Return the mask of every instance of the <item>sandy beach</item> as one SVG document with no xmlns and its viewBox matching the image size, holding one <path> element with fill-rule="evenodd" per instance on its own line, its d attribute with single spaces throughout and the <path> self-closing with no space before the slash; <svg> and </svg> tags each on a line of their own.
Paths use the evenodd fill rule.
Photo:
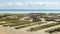
<svg viewBox="0 0 60 34">
<path fill-rule="evenodd" d="M 1 34 L 45 34 L 42 32 L 43 30 L 38 32 L 28 32 L 28 31 L 26 31 L 27 28 L 23 28 L 18 30 L 13 28 L 13 27 L 2 27 L 2 26 L 0 26 L 0 32 Z M 28 28 L 29 28 L 29 27 Z"/>
<path fill-rule="evenodd" d="M 34 32 L 31 32 L 25 31 L 31 27 L 34 27 L 32 26 L 20 29 L 14 29 L 14 27 L 4 27 L 0 25 L 0 33 L 3 34 L 48 34 L 50 33 L 46 33 L 45 30 L 47 30 L 53 28 L 59 27 L 60 25 L 59 25 L 52 27 L 44 29 Z M 59 31 L 58 34 L 60 34 Z M 58 33 L 53 33 L 56 34 Z"/>
</svg>

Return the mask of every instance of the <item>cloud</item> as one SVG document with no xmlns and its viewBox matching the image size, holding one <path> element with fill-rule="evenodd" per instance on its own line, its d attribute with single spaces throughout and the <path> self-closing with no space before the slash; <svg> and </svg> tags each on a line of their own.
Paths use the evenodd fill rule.
<svg viewBox="0 0 60 34">
<path fill-rule="evenodd" d="M 33 2 L 29 1 L 27 2 L 12 2 L 4 3 L 0 3 L 0 7 L 2 8 L 6 7 L 7 8 L 16 8 L 14 7 L 19 8 L 60 8 L 60 6 L 59 2 Z"/>
</svg>

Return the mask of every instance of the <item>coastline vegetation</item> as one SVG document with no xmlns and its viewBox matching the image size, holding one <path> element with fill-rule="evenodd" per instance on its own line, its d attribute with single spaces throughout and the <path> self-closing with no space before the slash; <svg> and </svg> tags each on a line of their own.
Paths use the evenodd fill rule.
<svg viewBox="0 0 60 34">
<path fill-rule="evenodd" d="M 40 30 L 54 26 L 59 25 L 60 25 L 60 14 L 58 13 L 59 14 L 55 13 L 48 13 L 50 14 L 42 13 L 29 13 L 27 14 L 0 14 L 0 25 L 4 26 L 5 27 L 9 26 L 10 27 L 14 27 L 15 29 L 19 29 L 31 26 L 38 25 L 45 24 L 45 25 L 33 27 L 27 30 L 28 31 L 36 31 Z M 52 21 L 54 21 L 54 23 L 46 24 L 47 23 Z M 55 24 L 55 22 L 56 22 L 56 23 Z"/>
</svg>

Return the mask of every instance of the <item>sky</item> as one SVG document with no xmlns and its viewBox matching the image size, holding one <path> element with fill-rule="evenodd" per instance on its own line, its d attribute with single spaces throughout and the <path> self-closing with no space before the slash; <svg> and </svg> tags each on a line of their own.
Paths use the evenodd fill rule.
<svg viewBox="0 0 60 34">
<path fill-rule="evenodd" d="M 59 2 L 60 0 L 0 0 L 0 2 L 15 2 L 26 1 L 35 1 L 46 2 Z"/>
<path fill-rule="evenodd" d="M 60 9 L 60 0 L 0 0 L 0 9 Z"/>
</svg>

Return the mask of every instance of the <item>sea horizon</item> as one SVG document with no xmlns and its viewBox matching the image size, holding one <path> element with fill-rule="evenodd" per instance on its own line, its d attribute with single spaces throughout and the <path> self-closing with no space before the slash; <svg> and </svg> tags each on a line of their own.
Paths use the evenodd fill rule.
<svg viewBox="0 0 60 34">
<path fill-rule="evenodd" d="M 0 13 L 60 13 L 60 9 L 0 9 Z"/>
</svg>

